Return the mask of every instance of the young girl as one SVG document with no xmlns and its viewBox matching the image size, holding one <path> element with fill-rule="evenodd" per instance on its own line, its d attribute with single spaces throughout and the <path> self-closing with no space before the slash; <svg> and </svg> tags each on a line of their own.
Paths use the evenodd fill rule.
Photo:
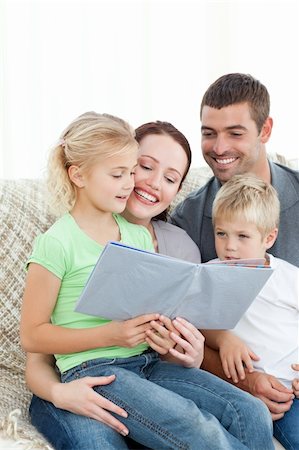
<svg viewBox="0 0 299 450">
<path fill-rule="evenodd" d="M 146 341 L 148 329 L 157 329 L 154 320 L 160 317 L 154 313 L 123 322 L 110 321 L 73 312 L 74 305 L 104 245 L 110 240 L 119 240 L 144 249 L 152 248 L 151 239 L 146 228 L 131 224 L 117 214 L 123 211 L 127 199 L 133 187 L 132 175 L 136 164 L 137 148 L 129 125 L 114 117 L 87 113 L 74 121 L 63 134 L 61 144 L 53 152 L 50 175 L 57 198 L 70 211 L 65 214 L 43 235 L 38 238 L 30 259 L 21 320 L 21 339 L 26 351 L 50 354 L 55 352 L 56 362 L 63 382 L 69 382 L 85 376 L 116 376 L 115 381 L 107 385 L 96 386 L 96 391 L 125 410 L 129 414 L 123 420 L 134 440 L 151 448 L 186 448 L 233 449 L 256 448 L 273 449 L 269 413 L 261 402 L 210 375 L 195 368 L 189 369 L 160 360 L 157 353 L 149 350 Z M 71 413 L 69 419 L 72 428 L 85 437 L 85 449 L 95 448 L 116 449 L 127 448 L 122 436 L 108 426 Z M 79 448 L 75 441 L 73 448 Z"/>
</svg>

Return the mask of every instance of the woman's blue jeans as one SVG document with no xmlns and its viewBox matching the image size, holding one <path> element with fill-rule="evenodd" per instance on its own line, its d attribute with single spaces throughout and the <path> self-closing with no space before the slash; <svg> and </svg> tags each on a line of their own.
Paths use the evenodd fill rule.
<svg viewBox="0 0 299 450">
<path fill-rule="evenodd" d="M 112 383 L 94 388 L 97 392 L 126 410 L 129 418 L 120 419 L 130 430 L 129 436 L 135 441 L 151 449 L 225 450 L 238 449 L 273 450 L 271 417 L 265 405 L 258 399 L 244 392 L 215 376 L 199 369 L 188 369 L 181 366 L 161 361 L 155 352 L 149 351 L 139 356 L 122 359 L 97 359 L 86 362 L 62 374 L 62 381 L 66 382 L 87 376 L 104 376 L 115 374 L 117 379 Z M 56 449 L 81 450 L 103 449 L 107 450 L 128 448 L 125 438 L 109 427 L 99 422 L 55 408 L 52 404 L 40 400 L 35 397 L 30 408 L 32 422 L 46 437 Z"/>
</svg>

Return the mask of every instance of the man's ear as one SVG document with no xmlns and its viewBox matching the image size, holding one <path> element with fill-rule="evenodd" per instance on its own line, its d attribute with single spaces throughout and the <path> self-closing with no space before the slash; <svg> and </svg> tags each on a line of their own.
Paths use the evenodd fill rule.
<svg viewBox="0 0 299 450">
<path fill-rule="evenodd" d="M 266 250 L 267 250 L 273 246 L 276 240 L 278 233 L 278 228 L 274 228 L 270 233 L 269 232 L 265 238 L 265 244 Z"/>
<path fill-rule="evenodd" d="M 264 123 L 262 129 L 260 133 L 261 138 L 261 142 L 264 144 L 268 141 L 271 135 L 273 124 L 273 119 L 270 117 L 268 117 Z"/>
<path fill-rule="evenodd" d="M 73 184 L 80 188 L 84 187 L 84 178 L 82 175 L 80 167 L 79 167 L 75 165 L 71 165 L 68 169 L 68 173 L 69 177 Z"/>
</svg>

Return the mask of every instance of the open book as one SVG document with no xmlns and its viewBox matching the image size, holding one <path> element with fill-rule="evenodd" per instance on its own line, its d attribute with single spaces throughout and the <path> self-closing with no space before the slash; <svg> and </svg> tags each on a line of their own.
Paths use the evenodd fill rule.
<svg viewBox="0 0 299 450">
<path fill-rule="evenodd" d="M 159 254 L 144 251 L 116 242 L 111 242 L 106 245 L 85 286 L 75 308 L 77 312 L 103 317 L 113 320 L 126 320 L 142 314 L 157 312 L 172 318 L 180 316 L 194 324 L 197 328 L 206 329 L 233 329 L 236 324 L 255 298 L 273 272 L 272 268 L 263 266 L 264 260 L 242 260 L 197 264 Z"/>
</svg>

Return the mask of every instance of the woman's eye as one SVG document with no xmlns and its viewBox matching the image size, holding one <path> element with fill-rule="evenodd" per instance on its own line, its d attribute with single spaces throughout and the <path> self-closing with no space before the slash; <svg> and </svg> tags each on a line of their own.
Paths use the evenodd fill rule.
<svg viewBox="0 0 299 450">
<path fill-rule="evenodd" d="M 167 182 L 174 184 L 172 183 L 175 183 L 175 180 L 173 178 L 166 177 L 164 178 L 168 181 Z"/>
<path fill-rule="evenodd" d="M 122 177 L 121 173 L 120 175 L 112 175 L 112 177 L 118 179 Z"/>
<path fill-rule="evenodd" d="M 140 164 L 140 167 L 145 170 L 152 170 L 152 168 L 151 167 Z"/>
</svg>

